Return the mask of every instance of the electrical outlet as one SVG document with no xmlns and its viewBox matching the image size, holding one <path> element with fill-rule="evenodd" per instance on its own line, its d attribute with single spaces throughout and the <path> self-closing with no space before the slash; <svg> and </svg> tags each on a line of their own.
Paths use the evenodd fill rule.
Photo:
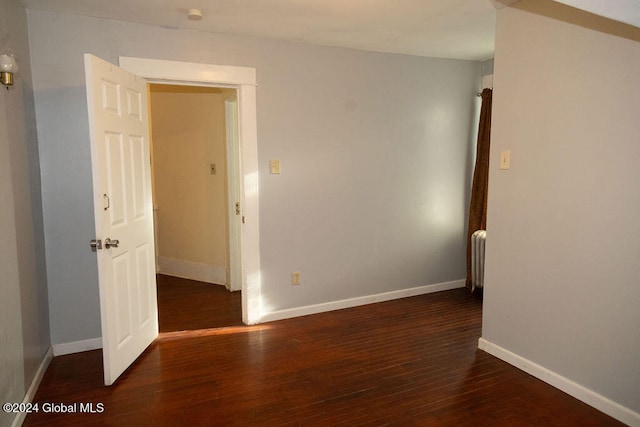
<svg viewBox="0 0 640 427">
<path fill-rule="evenodd" d="M 291 279 L 292 285 L 300 285 L 301 283 L 301 274 L 298 270 L 298 272 L 293 272 L 291 276 Z"/>
</svg>

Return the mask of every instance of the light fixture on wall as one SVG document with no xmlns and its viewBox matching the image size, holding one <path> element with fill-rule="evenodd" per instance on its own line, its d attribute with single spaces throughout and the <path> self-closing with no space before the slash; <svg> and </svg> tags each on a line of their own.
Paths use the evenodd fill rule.
<svg viewBox="0 0 640 427">
<path fill-rule="evenodd" d="M 1 83 L 7 87 L 13 85 L 13 75 L 18 72 L 19 67 L 18 67 L 13 51 L 10 49 L 3 49 L 0 53 L 0 79 Z"/>
<path fill-rule="evenodd" d="M 188 12 L 187 16 L 189 20 L 195 21 L 199 21 L 203 19 L 203 14 L 201 10 L 193 8 L 194 9 L 189 9 Z"/>
</svg>

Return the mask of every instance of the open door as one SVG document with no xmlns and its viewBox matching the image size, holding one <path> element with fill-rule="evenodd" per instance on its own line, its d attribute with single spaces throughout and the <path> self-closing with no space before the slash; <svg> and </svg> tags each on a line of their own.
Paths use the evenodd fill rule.
<svg viewBox="0 0 640 427">
<path fill-rule="evenodd" d="M 158 326 L 150 163 L 147 83 L 144 79 L 89 54 L 85 58 L 85 67 L 92 159 L 96 239 L 91 242 L 97 253 L 98 263 L 105 385 L 112 385 L 158 335 Z"/>
</svg>

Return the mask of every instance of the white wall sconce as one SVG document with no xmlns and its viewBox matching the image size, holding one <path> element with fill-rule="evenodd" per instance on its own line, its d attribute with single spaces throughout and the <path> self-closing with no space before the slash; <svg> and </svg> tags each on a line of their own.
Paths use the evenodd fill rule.
<svg viewBox="0 0 640 427">
<path fill-rule="evenodd" d="M 8 88 L 13 84 L 13 75 L 18 72 L 19 68 L 14 56 L 14 52 L 9 49 L 5 49 L 0 52 L 0 82 Z"/>
<path fill-rule="evenodd" d="M 203 19 L 203 14 L 201 10 L 197 9 L 193 8 L 195 9 L 189 9 L 188 11 L 187 18 L 192 21 L 199 21 Z"/>
</svg>

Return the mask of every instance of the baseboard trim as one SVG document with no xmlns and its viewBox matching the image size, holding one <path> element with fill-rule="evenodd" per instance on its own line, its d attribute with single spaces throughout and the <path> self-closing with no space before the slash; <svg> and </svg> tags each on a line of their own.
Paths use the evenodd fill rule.
<svg viewBox="0 0 640 427">
<path fill-rule="evenodd" d="M 53 357 L 53 351 L 52 347 L 49 347 L 40 363 L 32 381 L 24 396 L 22 403 L 27 404 L 32 402 L 45 373 Z M 18 412 L 16 415 L 11 425 L 13 427 L 17 427 L 22 426 L 26 417 L 26 412 Z"/>
<path fill-rule="evenodd" d="M 100 349 L 102 348 L 102 338 L 95 338 L 79 341 L 66 343 L 56 344 L 52 346 L 53 350 L 53 356 L 59 356 L 76 353 L 93 350 Z"/>
<path fill-rule="evenodd" d="M 630 426 L 640 426 L 640 414 L 605 397 L 563 376 L 493 343 L 481 337 L 478 343 L 478 348 L 516 367 L 564 392 L 614 418 Z"/>
<path fill-rule="evenodd" d="M 182 260 L 165 257 L 157 257 L 157 267 L 158 273 L 181 278 L 226 286 L 227 280 L 227 268 L 223 266 L 218 266 Z"/>
<path fill-rule="evenodd" d="M 294 308 L 262 313 L 260 322 L 267 322 L 297 317 L 324 312 L 359 306 L 373 303 L 386 301 L 419 295 L 460 288 L 465 286 L 465 279 L 422 286 L 359 297 Z"/>
</svg>

